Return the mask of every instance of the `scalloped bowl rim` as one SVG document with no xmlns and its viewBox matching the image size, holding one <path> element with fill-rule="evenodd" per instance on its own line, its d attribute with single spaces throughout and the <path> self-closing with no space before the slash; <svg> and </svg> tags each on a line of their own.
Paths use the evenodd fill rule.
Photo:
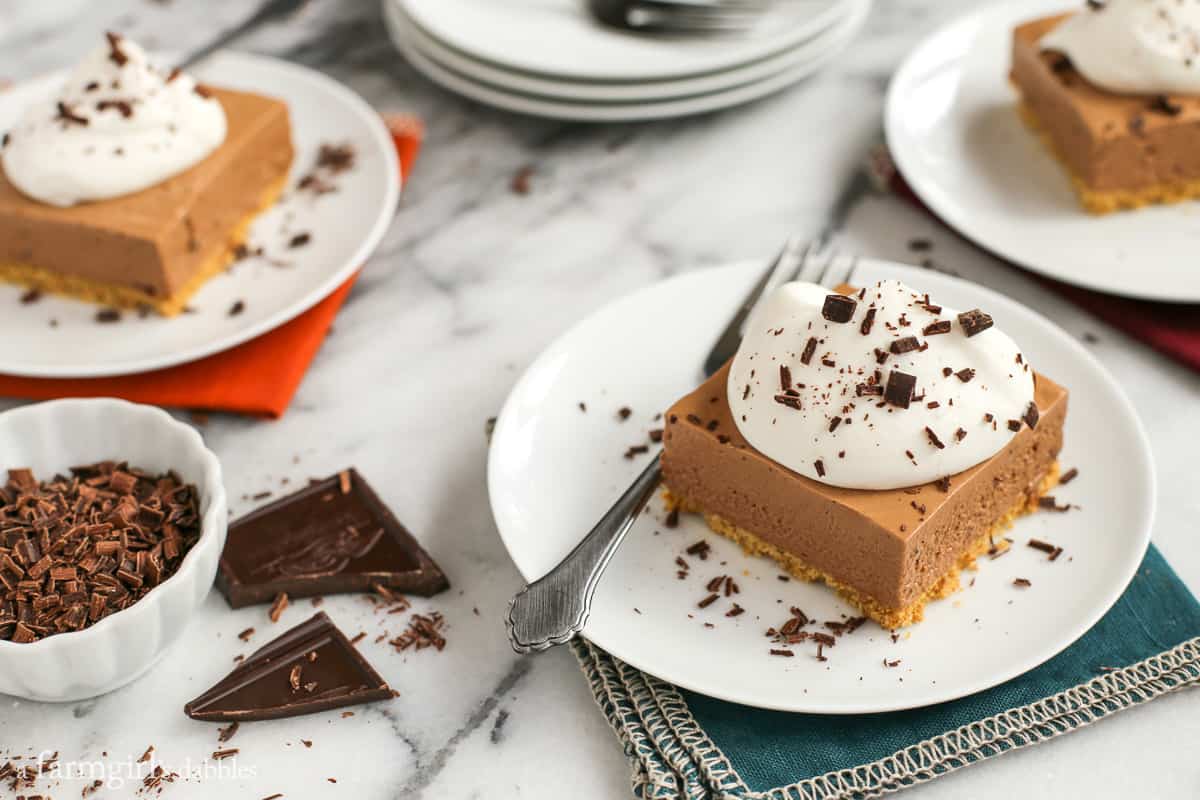
<svg viewBox="0 0 1200 800">
<path fill-rule="evenodd" d="M 31 643 L 16 643 L 0 639 L 0 660 L 19 653 L 29 656 L 48 649 L 87 645 L 93 639 L 106 635 L 116 626 L 132 624 L 149 613 L 159 591 L 171 585 L 181 583 L 196 569 L 200 559 L 195 556 L 202 547 L 211 547 L 210 542 L 219 536 L 221 521 L 216 514 L 226 508 L 226 496 L 220 462 L 195 429 L 173 417 L 161 408 L 114 398 L 67 398 L 36 403 L 0 412 L 0 425 L 66 409 L 106 406 L 117 414 L 138 414 L 158 425 L 176 429 L 200 457 L 203 467 L 201 481 L 195 484 L 200 494 L 202 506 L 207 492 L 210 500 L 208 507 L 202 514 L 200 537 L 186 555 L 176 572 L 133 604 L 81 630 L 55 634 Z"/>
</svg>

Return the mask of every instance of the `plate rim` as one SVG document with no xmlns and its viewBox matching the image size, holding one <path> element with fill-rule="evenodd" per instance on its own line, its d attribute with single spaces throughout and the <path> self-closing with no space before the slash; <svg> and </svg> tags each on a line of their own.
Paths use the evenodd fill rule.
<svg viewBox="0 0 1200 800">
<path fill-rule="evenodd" d="M 212 339 L 206 343 L 151 357 L 147 356 L 99 365 L 85 363 L 47 366 L 24 362 L 8 363 L 9 356 L 0 356 L 0 373 L 18 377 L 41 378 L 96 378 L 134 375 L 189 363 L 226 351 L 259 337 L 293 320 L 325 299 L 370 259 L 394 219 L 402 186 L 398 156 L 382 118 L 357 92 L 317 70 L 272 56 L 229 50 L 213 55 L 214 60 L 230 61 L 247 72 L 272 71 L 287 73 L 334 97 L 363 122 L 364 129 L 384 160 L 387 184 L 383 203 L 369 231 L 343 265 L 329 272 L 323 280 L 317 282 L 294 304 L 241 329 Z M 66 75 L 69 69 L 59 69 L 27 79 L 21 83 L 53 80 Z"/>
<path fill-rule="evenodd" d="M 841 7 L 847 5 L 849 0 L 830 0 L 829 5 L 814 17 L 799 25 L 785 37 L 778 37 L 785 40 L 761 50 L 749 58 L 731 58 L 727 54 L 700 70 L 675 70 L 634 76 L 612 73 L 587 75 L 577 72 L 552 72 L 513 62 L 508 63 L 476 54 L 477 59 L 497 67 L 533 75 L 540 75 L 549 78 L 567 78 L 583 82 L 634 83 L 647 80 L 666 81 L 699 76 L 721 71 L 775 55 L 819 33 L 829 27 L 839 15 Z M 418 15 L 411 12 L 412 0 L 394 0 L 398 5 L 402 5 L 406 16 L 430 37 L 459 52 L 470 53 L 470 49 L 456 44 L 438 35 L 427 22 L 422 22 Z"/>
<path fill-rule="evenodd" d="M 516 93 L 484 84 L 458 74 L 403 39 L 395 27 L 397 23 L 385 12 L 385 25 L 394 46 L 413 68 L 427 79 L 446 90 L 486 105 L 507 111 L 545 118 L 592 123 L 630 122 L 672 118 L 713 112 L 757 101 L 779 92 L 815 74 L 844 52 L 853 42 L 868 16 L 874 0 L 859 0 L 861 13 L 846 30 L 844 40 L 839 47 L 819 58 L 800 62 L 762 79 L 728 89 L 686 97 L 635 103 L 577 103 Z"/>
<path fill-rule="evenodd" d="M 986 300 L 996 298 L 1021 308 L 1052 333 L 1107 385 L 1130 426 L 1130 432 L 1136 444 L 1145 501 L 1135 549 L 1137 556 L 1131 559 L 1090 616 L 1066 630 L 1055 644 L 986 679 L 975 681 L 949 692 L 927 693 L 922 699 L 869 707 L 843 704 L 837 707 L 814 705 L 807 695 L 797 695 L 798 703 L 753 702 L 688 681 L 658 675 L 650 664 L 625 652 L 616 652 L 586 636 L 586 627 L 583 636 L 627 664 L 678 687 L 727 702 L 769 710 L 839 716 L 852 714 L 883 713 L 925 707 L 966 697 L 1006 683 L 1042 665 L 1078 641 L 1115 605 L 1132 581 L 1150 545 L 1157 509 L 1158 481 L 1150 441 L 1136 409 L 1119 383 L 1090 351 L 1044 315 L 1025 304 L 978 283 L 936 272 L 936 279 L 967 286 Z M 527 583 L 542 576 L 525 574 L 514 556 L 509 536 L 505 535 L 498 499 L 500 478 L 499 453 L 514 421 L 513 407 L 568 340 L 612 308 L 668 285 L 706 279 L 717 280 L 743 272 L 748 274 L 761 268 L 762 260 L 733 262 L 685 272 L 616 297 L 563 331 L 534 359 L 515 382 L 499 412 L 488 451 L 486 479 L 489 503 L 496 529 L 511 562 Z M 905 279 L 930 275 L 927 270 L 887 259 L 863 258 L 860 262 L 900 272 Z"/>
<path fill-rule="evenodd" d="M 837 42 L 847 21 L 854 17 L 857 0 L 846 0 L 840 6 L 842 13 L 826 27 L 784 49 L 765 57 L 727 68 L 670 80 L 616 81 L 608 82 L 555 77 L 508 68 L 462 51 L 433 37 L 405 12 L 402 0 L 383 0 L 385 15 L 390 15 L 412 38 L 411 46 L 436 63 L 468 79 L 503 90 L 568 103 L 651 103 L 728 90 L 770 77 L 800 63 L 819 59 L 830 42 Z"/>
<path fill-rule="evenodd" d="M 908 53 L 889 81 L 883 115 L 885 138 L 888 150 L 901 176 L 921 202 L 927 206 L 938 221 L 995 258 L 1051 279 L 1111 296 L 1178 304 L 1200 302 L 1200 293 L 1181 297 L 1174 285 L 1159 288 L 1147 282 L 1125 284 L 1104 280 L 1095 280 L 1087 270 L 1066 271 L 1014 252 L 1002 237 L 981 235 L 972 223 L 970 211 L 944 199 L 934 172 L 913 166 L 917 156 L 903 145 L 909 135 L 900 133 L 908 127 L 901 121 L 909 116 L 904 101 L 911 93 L 917 68 L 940 41 L 968 33 L 975 35 L 987 28 L 989 20 L 1003 18 L 1005 25 L 991 25 L 998 31 L 1009 32 L 1008 19 L 1024 14 L 1052 13 L 1055 9 L 1075 8 L 1065 0 L 1018 0 L 1014 2 L 993 2 L 957 15 L 920 40 Z M 956 64 L 960 75 L 963 58 L 957 57 L 947 62 Z"/>
</svg>

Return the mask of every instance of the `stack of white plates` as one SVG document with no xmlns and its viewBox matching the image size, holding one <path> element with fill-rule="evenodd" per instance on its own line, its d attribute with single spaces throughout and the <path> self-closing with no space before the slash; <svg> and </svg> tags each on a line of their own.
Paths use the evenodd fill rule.
<svg viewBox="0 0 1200 800">
<path fill-rule="evenodd" d="M 846 47 L 865 21 L 872 0 L 781 0 L 748 31 L 732 35 L 699 37 L 660 37 L 627 33 L 600 25 L 588 15 L 585 0 L 382 0 L 385 20 L 394 43 L 415 68 L 440 85 L 481 102 L 509 110 L 546 117 L 597 122 L 654 119 L 712 111 L 764 97 L 816 72 Z"/>
</svg>

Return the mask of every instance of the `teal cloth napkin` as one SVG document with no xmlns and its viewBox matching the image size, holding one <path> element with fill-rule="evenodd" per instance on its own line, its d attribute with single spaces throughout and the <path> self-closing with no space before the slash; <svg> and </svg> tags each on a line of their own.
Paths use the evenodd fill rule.
<svg viewBox="0 0 1200 800">
<path fill-rule="evenodd" d="M 622 743 L 633 767 L 634 796 L 660 799 L 819 800 L 871 798 L 925 781 L 1010 750 L 1036 744 L 1167 693 L 1200 682 L 1200 604 L 1152 545 L 1133 581 L 1112 609 L 1082 638 L 1047 663 L 998 687 L 955 701 L 909 711 L 870 715 L 832 716 L 781 713 L 740 706 L 682 690 L 632 668 L 584 640 L 572 645 L 599 704 Z"/>
</svg>

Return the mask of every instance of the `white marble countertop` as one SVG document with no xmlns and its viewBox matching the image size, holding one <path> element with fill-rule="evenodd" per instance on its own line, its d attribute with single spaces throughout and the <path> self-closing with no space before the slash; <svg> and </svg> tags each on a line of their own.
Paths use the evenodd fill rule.
<svg viewBox="0 0 1200 800">
<path fill-rule="evenodd" d="M 401 697 L 390 703 L 356 708 L 349 719 L 335 713 L 244 726 L 235 738 L 237 774 L 184 778 L 164 789 L 164 796 L 473 798 L 626 797 L 629 770 L 567 651 L 517 659 L 505 641 L 499 614 L 520 582 L 496 535 L 485 492 L 485 426 L 526 364 L 573 320 L 615 297 L 667 275 L 770 252 L 788 233 L 818 229 L 838 188 L 879 134 L 881 104 L 889 75 L 912 44 L 962 5 L 952 0 L 880 1 L 857 45 L 817 78 L 749 108 L 699 118 L 631 126 L 581 126 L 516 117 L 468 103 L 433 87 L 411 70 L 386 42 L 375 0 L 315 0 L 296 21 L 257 33 L 241 46 L 311 64 L 353 87 L 381 110 L 415 110 L 428 122 L 427 144 L 393 227 L 363 275 L 284 420 L 267 422 L 215 415 L 201 432 L 223 460 L 235 513 L 251 507 L 242 497 L 356 464 L 447 571 L 455 589 L 416 606 L 443 611 L 449 626 L 447 650 L 397 654 L 382 644 L 363 647 Z M 1053 317 L 1072 334 L 1095 333 L 1095 351 L 1129 391 L 1151 435 L 1161 485 L 1154 540 L 1189 584 L 1200 591 L 1195 448 L 1200 378 L 1119 334 L 968 245 L 892 197 L 868 197 L 850 215 L 846 244 L 868 255 L 905 259 L 911 237 L 931 238 L 935 263 L 1002 291 Z M 241 654 L 312 611 L 302 600 L 271 627 L 261 607 L 231 612 L 215 591 L 179 646 L 148 676 L 113 694 L 81 704 L 43 705 L 0 697 L 0 754 L 58 750 L 63 761 L 106 759 L 117 776 L 151 744 L 164 767 L 183 772 L 217 748 L 214 727 L 186 719 L 180 707 Z M 1154 702 L 1055 742 L 1004 756 L 913 791 L 921 798 L 1181 797 L 1194 796 L 1200 783 L 1198 696 L 1186 693 Z M 0 20 L 0 76 L 16 80 L 69 62 L 105 28 L 120 29 L 154 47 L 187 49 L 246 12 L 246 2 L 182 0 L 6 0 Z M 361 597 L 329 598 L 324 606 L 347 631 L 380 627 Z M 46 783 L 26 793 L 78 798 L 79 785 Z M 526 164 L 534 169 L 528 195 L 511 192 L 511 177 Z M 102 790 L 97 797 L 134 796 L 129 784 Z M 235 634 L 249 625 L 260 631 L 248 645 Z"/>
</svg>

